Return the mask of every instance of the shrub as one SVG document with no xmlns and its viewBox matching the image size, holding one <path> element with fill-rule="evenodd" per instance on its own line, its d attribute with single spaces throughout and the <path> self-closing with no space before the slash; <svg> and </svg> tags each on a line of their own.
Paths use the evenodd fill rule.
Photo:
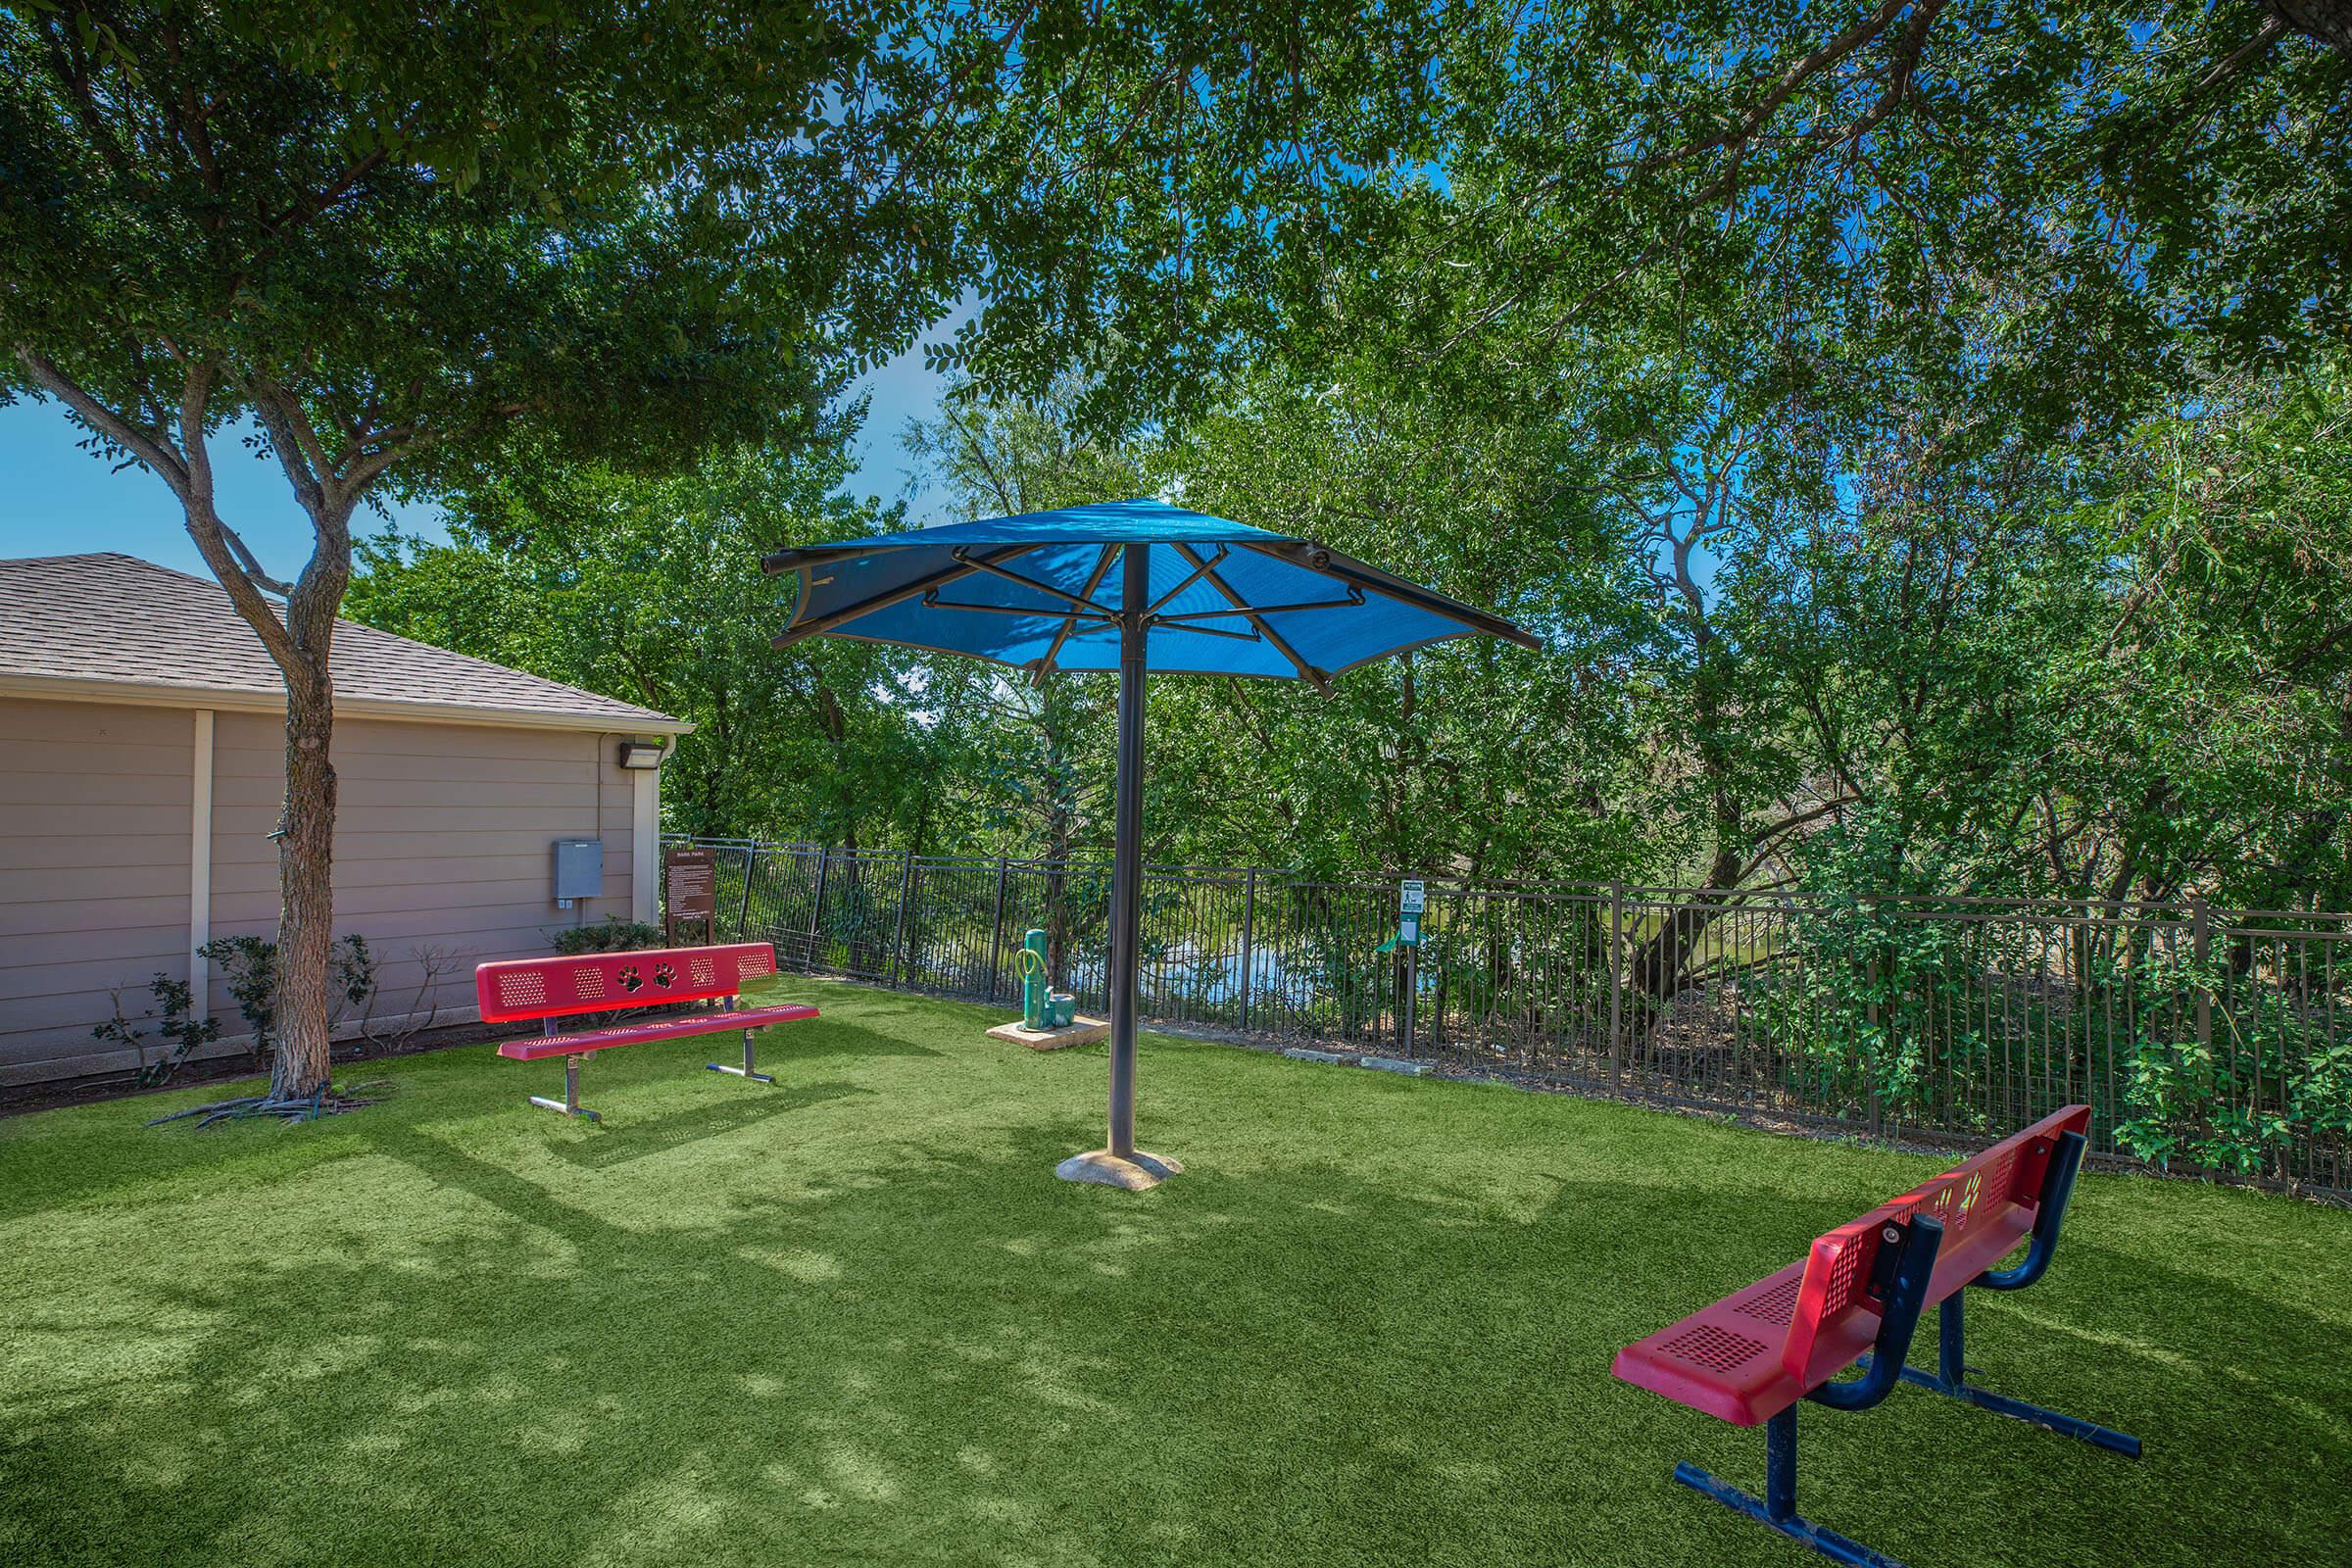
<svg viewBox="0 0 2352 1568">
<path fill-rule="evenodd" d="M 111 992 L 113 1006 L 111 1018 L 92 1030 L 95 1039 L 120 1043 L 137 1052 L 141 1061 L 134 1080 L 142 1088 L 160 1087 L 170 1079 L 194 1050 L 219 1038 L 220 1026 L 216 1019 L 192 1017 L 193 998 L 191 985 L 158 971 L 148 986 L 162 1014 L 156 1032 L 172 1045 L 164 1056 L 150 1063 L 143 1045 L 147 1033 L 124 1016 L 120 987 Z"/>
<path fill-rule="evenodd" d="M 276 1046 L 275 1019 L 277 1008 L 277 943 L 251 935 L 214 939 L 198 950 L 199 956 L 222 967 L 228 990 L 253 1034 L 250 1050 L 256 1060 L 264 1060 Z M 364 937 L 352 933 L 338 940 L 329 953 L 329 981 L 346 1005 L 329 1020 L 330 1029 L 351 1007 L 365 1009 L 376 990 L 376 961 Z"/>
<path fill-rule="evenodd" d="M 2340 1149 L 2352 1134 L 2352 1048 L 2330 1026 L 2336 996 L 2298 997 L 2275 977 L 2233 976 L 2224 963 L 2200 964 L 2180 953 L 2158 952 L 2111 974 L 2107 982 L 2134 1023 L 2122 1062 L 2124 1118 L 2114 1133 L 2120 1146 L 2164 1170 L 2181 1162 L 2204 1170 L 2285 1179 L 2299 1145 L 2312 1141 Z M 2200 1039 L 2194 1020 L 2197 997 L 2210 997 L 2208 1038 Z"/>
<path fill-rule="evenodd" d="M 661 927 L 645 922 L 625 921 L 616 916 L 609 915 L 601 922 L 562 928 L 550 935 L 551 946 L 558 955 L 569 956 L 587 953 L 627 952 L 661 948 L 666 944 Z"/>
<path fill-rule="evenodd" d="M 1911 845 L 1898 822 L 1868 807 L 1818 836 L 1789 913 L 1789 947 L 1750 984 L 1759 1033 L 1777 1050 L 1792 1090 L 1812 1102 L 1857 1116 L 1875 1102 L 1886 1115 L 1963 1130 L 1983 1122 L 1982 1106 L 1947 1100 L 1940 1085 L 1975 1080 L 1989 1049 L 1975 1001 L 1987 973 L 2000 966 L 2002 935 L 1989 925 L 1936 917 L 1941 910 L 1921 901 L 1957 877 L 1932 851 Z"/>
</svg>

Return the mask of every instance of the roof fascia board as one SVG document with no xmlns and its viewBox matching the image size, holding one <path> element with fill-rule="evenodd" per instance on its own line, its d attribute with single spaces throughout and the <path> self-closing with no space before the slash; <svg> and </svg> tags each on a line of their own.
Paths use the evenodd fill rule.
<svg viewBox="0 0 2352 1568">
<path fill-rule="evenodd" d="M 333 707 L 338 717 L 612 734 L 685 735 L 696 728 L 691 722 L 659 715 L 578 714 L 423 702 L 401 702 L 338 696 Z M 0 697 L 247 712 L 283 713 L 283 696 L 235 689 L 0 672 Z"/>
</svg>

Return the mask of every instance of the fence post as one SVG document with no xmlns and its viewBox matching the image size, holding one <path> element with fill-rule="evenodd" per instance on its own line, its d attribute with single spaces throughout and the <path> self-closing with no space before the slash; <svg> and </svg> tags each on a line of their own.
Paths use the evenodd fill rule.
<svg viewBox="0 0 2352 1568">
<path fill-rule="evenodd" d="M 1610 982 L 1608 1044 L 1610 1081 L 1612 1090 L 1621 1086 L 1623 1061 L 1622 1002 L 1624 955 L 1623 946 L 1624 884 L 1614 880 L 1610 886 L 1608 956 Z"/>
<path fill-rule="evenodd" d="M 1247 869 L 1241 947 L 1241 965 L 1238 1029 L 1248 1032 L 1250 1024 L 1252 964 L 1254 907 L 1257 872 L 1254 866 Z"/>
<path fill-rule="evenodd" d="M 1000 855 L 994 898 L 989 972 L 990 980 L 989 1000 L 994 1003 L 1001 995 L 1001 963 L 1004 906 L 1007 887 L 1008 857 Z"/>
<path fill-rule="evenodd" d="M 2191 897 L 2192 960 L 2198 978 L 2195 1006 L 2195 1024 L 2199 1046 L 2209 1058 L 2212 1042 L 2212 991 L 2205 981 L 2210 957 L 2211 942 L 2210 907 L 2204 896 Z"/>
<path fill-rule="evenodd" d="M 905 861 L 893 939 L 890 986 L 895 989 L 900 985 L 903 971 L 906 923 L 906 912 L 914 877 L 915 862 L 911 848 L 905 855 Z"/>
<path fill-rule="evenodd" d="M 1870 1000 L 1866 1003 L 1866 1023 L 1874 1043 L 1868 1063 L 1869 1076 L 1867 1109 L 1867 1123 L 1869 1135 L 1874 1138 L 1882 1137 L 1882 1103 L 1879 1085 L 1879 1069 L 1886 1053 L 1878 1040 L 1881 1011 L 1876 990 L 1879 974 L 1878 957 L 1874 955 L 1868 966 L 1866 984 Z"/>
<path fill-rule="evenodd" d="M 738 941 L 749 940 L 748 916 L 751 900 L 752 881 L 758 856 L 757 842 L 747 845 L 745 850 L 746 859 L 742 897 L 740 903 L 735 934 Z"/>
<path fill-rule="evenodd" d="M 830 847 L 819 846 L 819 861 L 808 930 L 808 960 L 811 968 L 822 967 L 819 951 L 822 938 L 822 909 L 827 889 L 830 861 Z"/>
</svg>

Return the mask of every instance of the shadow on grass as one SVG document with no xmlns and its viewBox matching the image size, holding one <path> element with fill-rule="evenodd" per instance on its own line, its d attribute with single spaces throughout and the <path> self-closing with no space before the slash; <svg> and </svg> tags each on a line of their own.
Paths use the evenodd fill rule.
<svg viewBox="0 0 2352 1568">
<path fill-rule="evenodd" d="M 623 1148 L 627 1159 L 861 1091 L 823 1083 L 674 1115 L 557 1150 L 504 1144 L 498 1158 L 404 1124 L 377 1128 L 373 1151 L 454 1193 L 434 1225 L 346 1252 L 295 1233 L 268 1272 L 155 1281 L 146 1304 L 187 1342 L 142 1377 L 97 1377 L 16 1406 L 0 1445 L 0 1555 L 16 1561 L 364 1562 L 1750 1563 L 1781 1545 L 1665 1480 L 1678 1456 L 1754 1481 L 1761 1442 L 1607 1379 L 1615 1348 L 1776 1265 L 1807 1223 L 1724 1185 L 1668 1189 L 1553 1181 L 1547 1199 L 1514 1217 L 1311 1159 L 1224 1174 L 1205 1161 L 1162 1192 L 1140 1197 L 1052 1181 L 1072 1132 L 1059 1118 L 996 1128 L 974 1148 L 867 1147 L 849 1168 L 803 1168 L 747 1203 L 715 1204 L 697 1171 L 575 1191 L 531 1175 L 529 1161 Z M 2048 1284 L 1971 1316 L 1988 1385 L 2141 1431 L 2152 1450 L 2142 1467 L 1921 1395 L 1864 1416 L 1807 1419 L 1806 1508 L 1896 1554 L 1939 1562 L 2324 1560 L 2346 1518 L 2340 1494 L 2261 1511 L 2286 1462 L 2342 1474 L 2340 1326 L 2088 1246 L 2070 1247 Z M 2328 1372 L 2282 1388 L 2282 1365 Z"/>
<path fill-rule="evenodd" d="M 588 1169 L 609 1168 L 714 1137 L 733 1133 L 832 1101 L 856 1095 L 871 1095 L 873 1091 L 844 1081 L 795 1085 L 742 1085 L 736 1098 L 641 1121 L 614 1118 L 596 1124 L 594 1139 L 553 1145 L 550 1152 L 571 1164 Z M 720 1075 L 707 1074 L 716 1085 L 735 1085 L 741 1081 Z"/>
<path fill-rule="evenodd" d="M 854 1023 L 823 1017 L 804 1022 L 771 1026 L 759 1037 L 760 1058 L 796 1062 L 844 1057 L 939 1057 L 943 1054 L 897 1035 Z"/>
</svg>

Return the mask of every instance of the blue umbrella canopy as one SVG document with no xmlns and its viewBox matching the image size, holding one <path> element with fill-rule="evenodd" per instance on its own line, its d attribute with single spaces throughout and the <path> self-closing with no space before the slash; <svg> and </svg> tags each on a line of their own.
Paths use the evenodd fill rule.
<svg viewBox="0 0 2352 1568">
<path fill-rule="evenodd" d="M 1144 665 L 1151 672 L 1298 678 L 1326 688 L 1331 677 L 1363 663 L 1448 637 L 1485 634 L 1536 647 L 1537 640 L 1508 621 L 1307 540 L 1144 498 L 960 523 L 775 553 L 763 562 L 769 572 L 797 571 L 801 582 L 793 616 L 777 647 L 821 633 L 973 655 L 1038 673 L 1117 670 L 1122 656 L 1122 622 L 1139 607 L 1144 612 Z M 1119 567 L 1129 545 L 1149 563 L 1141 606 L 1129 603 L 1130 575 Z"/>
<path fill-rule="evenodd" d="M 1134 1146 L 1137 992 L 1142 872 L 1145 685 L 1149 672 L 1300 678 L 1327 692 L 1332 676 L 1368 662 L 1457 635 L 1494 635 L 1534 648 L 1542 645 L 1512 623 L 1314 543 L 1151 500 L 1131 500 L 956 524 L 773 553 L 762 561 L 768 572 L 799 574 L 794 614 L 777 647 L 822 633 L 975 656 L 1044 675 L 1057 672 L 1119 671 L 1116 828 L 1110 912 L 1110 1074 L 1106 1146 L 1063 1160 L 1056 1171 L 1066 1179 L 1144 1189 L 1183 1167 Z"/>
</svg>

